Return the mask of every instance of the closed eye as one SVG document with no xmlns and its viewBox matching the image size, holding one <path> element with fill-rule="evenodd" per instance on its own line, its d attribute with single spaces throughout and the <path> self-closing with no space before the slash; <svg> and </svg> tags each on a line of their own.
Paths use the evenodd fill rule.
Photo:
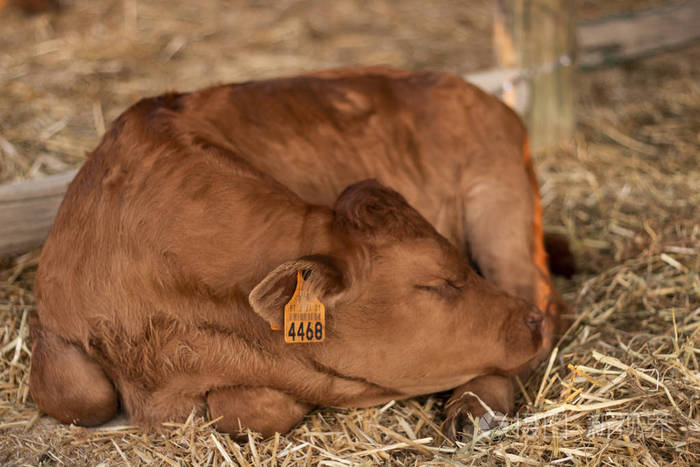
<svg viewBox="0 0 700 467">
<path fill-rule="evenodd" d="M 446 279 L 442 280 L 433 282 L 435 283 L 425 284 L 420 284 L 415 286 L 416 289 L 427 291 L 438 294 L 442 296 L 449 295 L 454 295 L 462 290 L 463 284 Z"/>
</svg>

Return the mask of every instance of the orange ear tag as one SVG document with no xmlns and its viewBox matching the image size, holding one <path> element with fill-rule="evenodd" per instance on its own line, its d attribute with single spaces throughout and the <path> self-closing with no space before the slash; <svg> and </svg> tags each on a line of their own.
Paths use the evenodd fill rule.
<svg viewBox="0 0 700 467">
<path fill-rule="evenodd" d="M 311 292 L 310 287 L 305 286 L 305 280 L 304 276 L 308 277 L 309 271 L 297 270 L 297 285 L 294 294 L 288 303 L 284 306 L 284 335 L 285 343 L 305 343 L 322 342 L 325 337 L 325 307 Z"/>
</svg>

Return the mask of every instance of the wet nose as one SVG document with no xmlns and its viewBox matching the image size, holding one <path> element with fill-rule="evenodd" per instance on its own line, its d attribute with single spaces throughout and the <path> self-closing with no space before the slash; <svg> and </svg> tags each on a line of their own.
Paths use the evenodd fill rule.
<svg viewBox="0 0 700 467">
<path fill-rule="evenodd" d="M 526 323 L 529 328 L 533 331 L 541 330 L 544 319 L 544 314 L 538 309 L 534 308 L 526 314 Z"/>
</svg>

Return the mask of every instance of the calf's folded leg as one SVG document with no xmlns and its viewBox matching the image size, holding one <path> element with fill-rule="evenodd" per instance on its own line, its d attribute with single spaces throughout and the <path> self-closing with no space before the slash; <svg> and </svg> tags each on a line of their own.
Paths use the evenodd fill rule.
<svg viewBox="0 0 700 467">
<path fill-rule="evenodd" d="M 479 401 L 476 396 L 494 412 L 498 415 L 503 415 L 512 411 L 514 407 L 514 388 L 510 377 L 498 375 L 485 375 L 476 378 L 454 389 L 452 394 L 445 407 L 445 420 L 443 424 L 443 432 L 451 439 L 455 439 L 458 432 L 463 430 L 471 424 L 468 414 L 481 419 L 480 426 L 482 430 L 492 428 L 491 422 L 481 423 L 490 417 L 487 411 Z"/>
<path fill-rule="evenodd" d="M 113 385 L 99 365 L 93 361 L 77 346 L 44 329 L 32 326 L 32 364 L 30 374 L 30 394 L 41 410 L 61 422 L 87 426 L 99 425 L 108 421 L 116 415 L 119 405 L 117 393 Z"/>
<path fill-rule="evenodd" d="M 222 417 L 216 424 L 216 428 L 220 431 L 228 433 L 236 437 L 245 437 L 246 428 L 259 432 L 266 438 L 272 436 L 276 432 L 285 433 L 298 424 L 311 409 L 310 405 L 299 402 L 290 396 L 274 389 L 259 387 L 232 387 L 214 390 L 208 393 L 207 398 L 211 419 Z"/>
<path fill-rule="evenodd" d="M 457 240 L 465 243 L 483 275 L 503 290 L 513 295 L 530 301 L 545 313 L 547 320 L 543 334 L 546 344 L 546 351 L 550 351 L 555 335 L 564 331 L 560 314 L 568 312 L 568 307 L 553 289 L 547 266 L 542 227 L 542 212 L 539 191 L 526 140 L 521 154 L 517 154 L 518 148 L 502 148 L 511 151 L 513 160 L 522 159 L 523 166 L 512 164 L 500 168 L 498 174 L 484 175 L 480 183 L 466 193 L 464 206 L 465 220 L 464 237 Z M 483 417 L 487 412 L 470 392 L 476 395 L 493 410 L 506 414 L 514 409 L 514 381 L 510 378 L 498 375 L 487 375 L 475 379 L 455 389 L 446 407 L 447 420 L 444 426 L 446 434 L 452 437 L 469 422 L 467 412 L 476 417 Z M 535 361 L 519 375 L 525 380 L 538 362 Z"/>
</svg>

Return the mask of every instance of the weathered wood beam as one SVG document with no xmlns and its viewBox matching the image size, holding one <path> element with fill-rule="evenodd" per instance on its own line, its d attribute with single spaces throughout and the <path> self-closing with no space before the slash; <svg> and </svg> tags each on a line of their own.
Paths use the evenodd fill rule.
<svg viewBox="0 0 700 467">
<path fill-rule="evenodd" d="M 675 3 L 637 12 L 588 21 L 580 22 L 577 27 L 578 37 L 578 65 L 584 69 L 617 64 L 621 62 L 635 59 L 682 46 L 700 40 L 700 0 L 688 0 L 684 2 Z"/>
<path fill-rule="evenodd" d="M 39 246 L 44 240 L 50 229 L 57 211 L 66 191 L 68 185 L 78 171 L 73 170 L 68 172 L 29 181 L 0 185 L 0 254 L 9 254 L 21 252 Z"/>
</svg>

